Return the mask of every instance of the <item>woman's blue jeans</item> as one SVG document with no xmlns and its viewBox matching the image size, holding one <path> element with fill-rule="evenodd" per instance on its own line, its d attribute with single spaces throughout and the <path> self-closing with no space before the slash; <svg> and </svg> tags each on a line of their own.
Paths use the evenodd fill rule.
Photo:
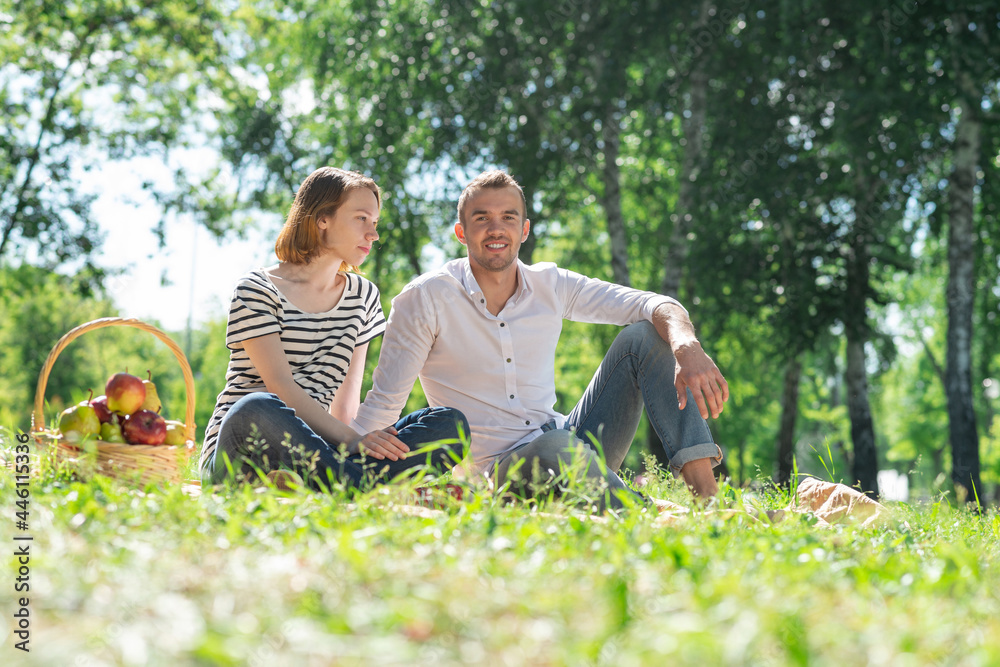
<svg viewBox="0 0 1000 667">
<path fill-rule="evenodd" d="M 561 429 L 553 426 L 536 439 L 498 457 L 493 469 L 500 485 L 510 480 L 515 491 L 530 493 L 541 482 L 557 478 L 563 470 L 578 465 L 582 477 L 601 490 L 594 498 L 599 510 L 623 507 L 621 496 L 638 497 L 617 474 L 633 441 L 644 406 L 650 422 L 664 446 L 672 470 L 678 471 L 689 461 L 707 458 L 716 466 L 722 461 L 722 454 L 698 408 L 690 391 L 685 409 L 680 411 L 674 381 L 675 359 L 670 348 L 651 323 L 643 321 L 625 327 L 615 339 L 584 394 Z"/>
<path fill-rule="evenodd" d="M 203 480 L 211 484 L 228 480 L 251 481 L 273 470 L 283 469 L 297 472 L 309 487 L 319 490 L 329 489 L 338 484 L 356 488 L 367 488 L 402 475 L 427 471 L 439 474 L 448 471 L 463 458 L 463 439 L 467 441 L 469 432 L 468 422 L 462 413 L 450 408 L 428 408 L 408 414 L 395 424 L 399 439 L 411 449 L 407 457 L 396 461 L 376 459 L 359 454 L 348 454 L 318 435 L 282 401 L 274 393 L 256 392 L 243 397 L 232 406 L 223 419 L 214 456 L 203 474 Z"/>
</svg>

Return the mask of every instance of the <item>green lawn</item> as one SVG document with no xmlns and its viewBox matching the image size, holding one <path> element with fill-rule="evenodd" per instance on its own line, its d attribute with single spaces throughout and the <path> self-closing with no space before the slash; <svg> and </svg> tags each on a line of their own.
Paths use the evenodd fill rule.
<svg viewBox="0 0 1000 667">
<path fill-rule="evenodd" d="M 17 531 L 13 475 L 0 472 L 7 519 L 0 524 L 8 553 L 16 535 L 30 535 L 30 654 L 15 650 L 16 635 L 6 634 L 0 664 L 77 665 L 285 665 L 368 664 L 613 665 L 1000 665 L 1000 518 L 977 516 L 941 503 L 894 507 L 884 526 L 870 529 L 841 525 L 823 530 L 801 515 L 773 525 L 742 516 L 698 513 L 670 527 L 651 512 L 632 511 L 622 519 L 590 521 L 564 503 L 506 504 L 488 494 L 444 502 L 441 510 L 414 508 L 412 488 L 387 488 L 362 495 L 283 494 L 271 489 L 245 488 L 232 495 L 192 495 L 177 488 L 136 490 L 104 477 L 82 483 L 48 469 L 31 480 L 29 531 Z M 8 557 L 0 599 L 9 625 L 18 606 L 14 585 L 18 562 Z M 728 489 L 729 506 L 779 507 L 788 499 Z M 687 504 L 686 491 L 663 477 L 650 485 L 654 494 Z"/>
</svg>

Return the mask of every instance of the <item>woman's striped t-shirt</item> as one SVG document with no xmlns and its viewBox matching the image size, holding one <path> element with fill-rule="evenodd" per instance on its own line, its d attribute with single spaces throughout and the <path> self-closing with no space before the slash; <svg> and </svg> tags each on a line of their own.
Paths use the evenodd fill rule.
<svg viewBox="0 0 1000 667">
<path fill-rule="evenodd" d="M 228 319 L 226 343 L 231 352 L 225 387 L 218 397 L 214 412 L 208 424 L 199 464 L 203 471 L 214 455 L 222 419 L 233 404 L 246 394 L 267 390 L 258 371 L 252 364 L 242 341 L 278 332 L 295 382 L 328 411 L 334 395 L 345 378 L 355 347 L 373 339 L 384 331 L 385 321 L 377 287 L 370 281 L 356 274 L 344 273 L 347 281 L 342 298 L 333 309 L 322 313 L 304 313 L 284 298 L 263 270 L 255 270 L 242 277 L 235 288 Z"/>
</svg>

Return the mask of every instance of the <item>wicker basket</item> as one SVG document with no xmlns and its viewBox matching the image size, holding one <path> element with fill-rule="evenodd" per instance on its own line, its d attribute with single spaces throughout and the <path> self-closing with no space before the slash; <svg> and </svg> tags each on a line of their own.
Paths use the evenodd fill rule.
<svg viewBox="0 0 1000 667">
<path fill-rule="evenodd" d="M 134 445 L 96 441 L 96 472 L 114 477 L 138 481 L 144 484 L 164 481 L 181 483 L 181 471 L 194 447 L 195 387 L 191 369 L 181 349 L 160 329 L 136 319 L 109 317 L 92 321 L 76 327 L 63 336 L 49 354 L 41 371 L 36 390 L 31 433 L 38 444 L 53 447 L 57 457 L 63 460 L 77 461 L 85 457 L 83 450 L 65 439 L 57 432 L 46 428 L 44 420 L 44 398 L 48 377 L 58 355 L 75 339 L 84 333 L 110 326 L 131 326 L 155 335 L 173 352 L 182 370 L 186 392 L 185 436 L 187 441 L 184 446 L 165 446 Z"/>
</svg>

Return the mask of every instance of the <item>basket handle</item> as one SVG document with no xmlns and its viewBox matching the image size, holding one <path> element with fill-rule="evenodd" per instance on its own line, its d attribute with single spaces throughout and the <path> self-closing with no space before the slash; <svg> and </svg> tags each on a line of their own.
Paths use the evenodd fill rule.
<svg viewBox="0 0 1000 667">
<path fill-rule="evenodd" d="M 161 330 L 156 327 L 134 318 L 106 317 L 77 326 L 62 336 L 48 356 L 39 375 L 35 397 L 31 431 L 37 434 L 44 430 L 44 398 L 48 377 L 59 354 L 75 339 L 85 332 L 111 326 L 130 326 L 151 333 L 165 343 L 175 356 L 181 368 L 185 383 L 186 397 L 185 434 L 186 440 L 194 441 L 195 426 L 194 422 L 195 412 L 195 388 L 193 375 L 188 362 L 181 348 Z"/>
</svg>

